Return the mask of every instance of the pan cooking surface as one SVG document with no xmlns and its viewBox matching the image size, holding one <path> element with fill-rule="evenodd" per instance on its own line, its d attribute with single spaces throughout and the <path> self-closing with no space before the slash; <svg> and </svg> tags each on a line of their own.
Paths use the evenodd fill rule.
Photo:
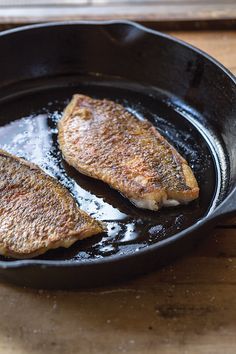
<svg viewBox="0 0 236 354">
<path fill-rule="evenodd" d="M 62 184 L 68 188 L 77 201 L 81 208 L 95 218 L 106 222 L 108 229 L 108 233 L 92 237 L 86 240 L 78 242 L 68 249 L 62 249 L 51 251 L 37 258 L 44 259 L 61 259 L 71 261 L 80 261 L 111 256 L 115 254 L 124 254 L 132 252 L 137 252 L 142 248 L 171 236 L 195 223 L 208 212 L 216 195 L 218 180 L 217 166 L 210 148 L 203 136 L 198 131 L 184 116 L 181 111 L 176 110 L 163 99 L 163 94 L 159 92 L 137 86 L 129 85 L 121 80 L 107 79 L 99 77 L 89 76 L 85 77 L 64 77 L 30 83 L 25 82 L 10 92 L 6 98 L 0 102 L 0 147 L 14 154 L 25 158 L 41 166 L 45 171 L 59 180 Z M 186 159 L 193 169 L 200 186 L 200 198 L 186 206 L 164 209 L 159 212 L 155 212 L 138 209 L 118 193 L 105 184 L 82 175 L 65 163 L 58 148 L 57 139 L 57 123 L 61 116 L 62 112 L 74 93 L 81 93 L 90 95 L 96 98 L 106 98 L 114 100 L 122 104 L 140 119 L 144 117 L 150 120 L 164 137 L 171 142 Z"/>
</svg>

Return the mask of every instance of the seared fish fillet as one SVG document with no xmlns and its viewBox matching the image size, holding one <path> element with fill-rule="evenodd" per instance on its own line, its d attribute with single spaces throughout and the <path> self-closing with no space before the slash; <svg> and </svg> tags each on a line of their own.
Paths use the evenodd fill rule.
<svg viewBox="0 0 236 354">
<path fill-rule="evenodd" d="M 66 108 L 63 116 L 59 123 L 59 144 L 66 161 L 82 173 L 105 182 L 128 198 L 137 207 L 156 210 L 163 206 L 173 206 L 187 203 L 197 198 L 199 194 L 198 185 L 191 169 L 183 157 L 162 137 L 151 123 L 146 120 L 139 120 L 119 104 L 105 99 L 99 100 L 78 94 L 74 96 L 72 100 Z"/>
<path fill-rule="evenodd" d="M 0 254 L 16 258 L 27 258 L 39 255 L 50 249 L 61 247 L 68 247 L 78 240 L 80 240 L 103 231 L 102 225 L 98 222 L 79 209 L 69 192 L 55 180 L 51 177 L 47 175 L 37 166 L 0 150 Z"/>
</svg>

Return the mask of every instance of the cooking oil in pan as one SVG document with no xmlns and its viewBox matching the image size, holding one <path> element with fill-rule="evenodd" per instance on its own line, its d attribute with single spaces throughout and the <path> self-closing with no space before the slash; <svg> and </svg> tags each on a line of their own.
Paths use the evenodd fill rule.
<svg viewBox="0 0 236 354">
<path fill-rule="evenodd" d="M 0 124 L 0 148 L 22 157 L 39 165 L 47 173 L 59 180 L 72 194 L 81 208 L 93 217 L 106 223 L 108 232 L 76 243 L 69 249 L 62 249 L 51 251 L 40 257 L 42 259 L 64 259 L 70 261 L 80 261 L 139 251 L 142 248 L 171 236 L 195 223 L 195 222 L 208 212 L 215 190 L 216 175 L 214 162 L 209 147 L 199 132 L 179 113 L 175 111 L 156 97 L 119 88 L 88 85 L 79 84 L 75 87 L 46 88 L 40 92 L 34 92 L 13 98 L 14 102 L 6 102 L 1 104 Z M 79 174 L 76 170 L 69 166 L 63 159 L 57 143 L 57 123 L 61 117 L 64 108 L 76 91 L 100 98 L 110 98 L 122 104 L 140 119 L 146 118 L 151 120 L 157 128 L 177 149 L 187 160 L 193 169 L 199 183 L 201 191 L 199 200 L 193 202 L 186 206 L 182 206 L 166 209 L 156 212 L 138 209 L 116 191 L 104 183 Z"/>
</svg>

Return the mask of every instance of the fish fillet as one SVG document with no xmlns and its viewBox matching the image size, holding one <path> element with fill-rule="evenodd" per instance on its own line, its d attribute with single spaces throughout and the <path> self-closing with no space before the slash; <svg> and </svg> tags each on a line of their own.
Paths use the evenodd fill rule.
<svg viewBox="0 0 236 354">
<path fill-rule="evenodd" d="M 84 212 L 79 209 L 69 192 L 54 179 L 46 174 L 37 166 L 0 150 L 0 254 L 16 258 L 30 258 L 41 254 L 50 249 L 61 247 L 68 247 L 75 242 L 103 231 L 102 225 Z"/>
<path fill-rule="evenodd" d="M 58 139 L 61 150 L 66 161 L 80 172 L 87 175 L 105 182 L 118 191 L 138 207 L 154 210 L 158 210 L 163 206 L 173 206 L 187 203 L 197 198 L 199 194 L 198 184 L 191 169 L 184 158 L 161 136 L 153 125 L 148 120 L 140 120 L 130 113 L 121 105 L 105 99 L 101 100 L 94 99 L 77 93 L 66 108 L 63 116 L 58 125 L 59 131 Z"/>
</svg>

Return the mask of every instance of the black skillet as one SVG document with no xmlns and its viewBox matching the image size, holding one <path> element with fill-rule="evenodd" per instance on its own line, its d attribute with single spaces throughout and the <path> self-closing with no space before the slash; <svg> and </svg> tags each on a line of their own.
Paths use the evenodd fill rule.
<svg viewBox="0 0 236 354">
<path fill-rule="evenodd" d="M 15 260 L 2 257 L 0 261 L 0 279 L 15 284 L 43 288 L 72 288 L 103 285 L 146 272 L 165 264 L 188 250 L 201 238 L 207 236 L 207 230 L 222 219 L 236 211 L 236 148 L 236 81 L 232 74 L 206 54 L 178 40 L 130 22 L 91 22 L 55 23 L 24 27 L 4 32 L 0 34 L 0 147 L 38 163 L 49 173 L 59 179 L 71 192 L 81 207 L 95 217 L 107 222 L 109 232 L 77 243 L 69 249 L 60 249 L 31 260 Z M 195 173 L 201 189 L 199 200 L 185 206 L 153 212 L 137 209 L 118 193 L 102 183 L 81 175 L 71 168 L 64 162 L 58 149 L 56 124 L 71 95 L 77 92 L 88 94 L 94 97 L 110 98 L 123 104 L 139 118 L 145 117 L 153 122 L 164 136 L 185 156 Z"/>
</svg>

